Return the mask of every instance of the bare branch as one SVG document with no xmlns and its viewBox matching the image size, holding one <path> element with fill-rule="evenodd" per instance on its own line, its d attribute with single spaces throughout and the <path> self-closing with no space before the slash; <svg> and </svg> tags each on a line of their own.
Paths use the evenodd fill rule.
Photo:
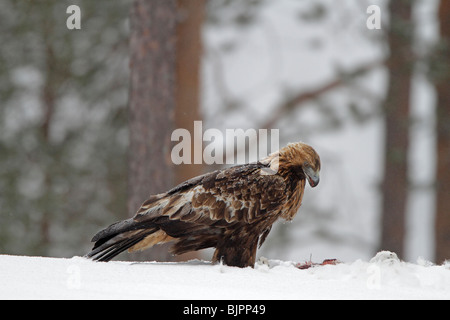
<svg viewBox="0 0 450 320">
<path fill-rule="evenodd" d="M 272 113 L 272 117 L 262 125 L 259 127 L 269 129 L 274 127 L 275 123 L 279 120 L 288 112 L 302 104 L 310 100 L 318 98 L 319 96 L 348 83 L 355 78 L 365 74 L 381 66 L 385 65 L 385 61 L 375 61 L 356 68 L 355 70 L 340 74 L 337 78 L 315 89 L 300 93 L 288 99 L 276 107 Z"/>
</svg>

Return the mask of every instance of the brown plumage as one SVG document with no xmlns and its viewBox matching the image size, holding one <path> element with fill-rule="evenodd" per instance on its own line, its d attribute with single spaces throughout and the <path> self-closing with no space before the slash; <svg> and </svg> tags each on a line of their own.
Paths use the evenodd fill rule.
<svg viewBox="0 0 450 320">
<path fill-rule="evenodd" d="M 258 162 L 233 167 L 208 173 L 189 180 L 164 193 L 152 196 L 144 203 L 133 218 L 118 222 L 97 233 L 92 240 L 95 244 L 93 250 L 86 256 L 101 261 L 108 261 L 126 249 L 130 251 L 142 250 L 159 243 L 174 242 L 170 250 L 175 254 L 212 247 L 216 248 L 213 259 L 231 266 L 243 267 L 254 266 L 257 247 L 264 242 L 274 222 L 280 218 L 287 220 L 292 220 L 301 205 L 306 179 L 313 188 L 319 183 L 320 158 L 313 148 L 303 143 L 292 143 Z"/>
</svg>

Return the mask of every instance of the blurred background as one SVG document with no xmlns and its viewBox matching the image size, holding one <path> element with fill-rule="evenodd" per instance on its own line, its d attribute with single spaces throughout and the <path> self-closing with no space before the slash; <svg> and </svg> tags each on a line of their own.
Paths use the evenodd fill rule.
<svg viewBox="0 0 450 320">
<path fill-rule="evenodd" d="M 2 40 L 0 51 L 0 254 L 34 255 L 68 257 L 87 254 L 91 247 L 90 238 L 99 230 L 116 221 L 132 216 L 148 195 L 165 191 L 181 181 L 219 167 L 206 165 L 175 165 L 170 161 L 171 133 L 176 127 L 193 131 L 193 120 L 203 120 L 203 129 L 279 129 L 281 147 L 290 142 L 303 141 L 316 148 L 322 159 L 321 183 L 314 189 L 307 187 L 301 209 L 292 223 L 277 223 L 258 255 L 270 258 L 299 261 L 335 258 L 344 261 L 370 258 L 380 249 L 395 251 L 403 260 L 415 261 L 420 257 L 439 263 L 450 257 L 450 69 L 450 0 L 247 0 L 146 0 L 56 1 L 0 0 L 0 28 Z M 67 7 L 78 4 L 81 14 L 81 29 L 69 29 Z M 163 246 L 143 255 L 141 259 L 174 260 Z M 181 258 L 210 259 L 210 250 Z"/>
</svg>

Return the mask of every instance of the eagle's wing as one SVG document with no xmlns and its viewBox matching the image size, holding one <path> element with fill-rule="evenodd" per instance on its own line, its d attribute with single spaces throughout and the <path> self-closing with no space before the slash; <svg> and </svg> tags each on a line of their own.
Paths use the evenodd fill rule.
<svg viewBox="0 0 450 320">
<path fill-rule="evenodd" d="M 284 179 L 266 170 L 270 170 L 259 164 L 247 164 L 213 172 L 187 181 L 168 191 L 166 196 L 160 199 L 151 199 L 142 205 L 134 219 L 138 221 L 143 221 L 163 216 L 173 220 L 180 220 L 186 222 L 209 225 L 213 223 L 220 226 L 219 220 L 224 225 L 239 222 L 251 223 L 255 220 L 268 214 L 274 214 L 278 212 L 286 199 L 286 187 Z"/>
</svg>

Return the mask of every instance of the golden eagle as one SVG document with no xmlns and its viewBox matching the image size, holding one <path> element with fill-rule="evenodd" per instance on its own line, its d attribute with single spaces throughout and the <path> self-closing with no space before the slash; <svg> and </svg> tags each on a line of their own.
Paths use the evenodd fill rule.
<svg viewBox="0 0 450 320">
<path fill-rule="evenodd" d="M 223 261 L 226 265 L 241 267 L 254 266 L 257 248 L 264 242 L 274 222 L 280 218 L 287 220 L 292 220 L 301 205 L 306 179 L 312 188 L 319 184 L 320 158 L 313 148 L 300 142 L 290 144 L 259 161 L 215 171 L 187 180 L 165 193 L 154 195 L 144 202 L 133 218 L 117 222 L 96 234 L 92 240 L 95 244 L 92 250 L 87 256 L 97 261 L 108 261 L 126 249 L 130 251 L 142 250 L 161 243 L 172 242 L 171 252 L 178 254 L 211 247 L 215 248 L 213 261 Z"/>
</svg>

